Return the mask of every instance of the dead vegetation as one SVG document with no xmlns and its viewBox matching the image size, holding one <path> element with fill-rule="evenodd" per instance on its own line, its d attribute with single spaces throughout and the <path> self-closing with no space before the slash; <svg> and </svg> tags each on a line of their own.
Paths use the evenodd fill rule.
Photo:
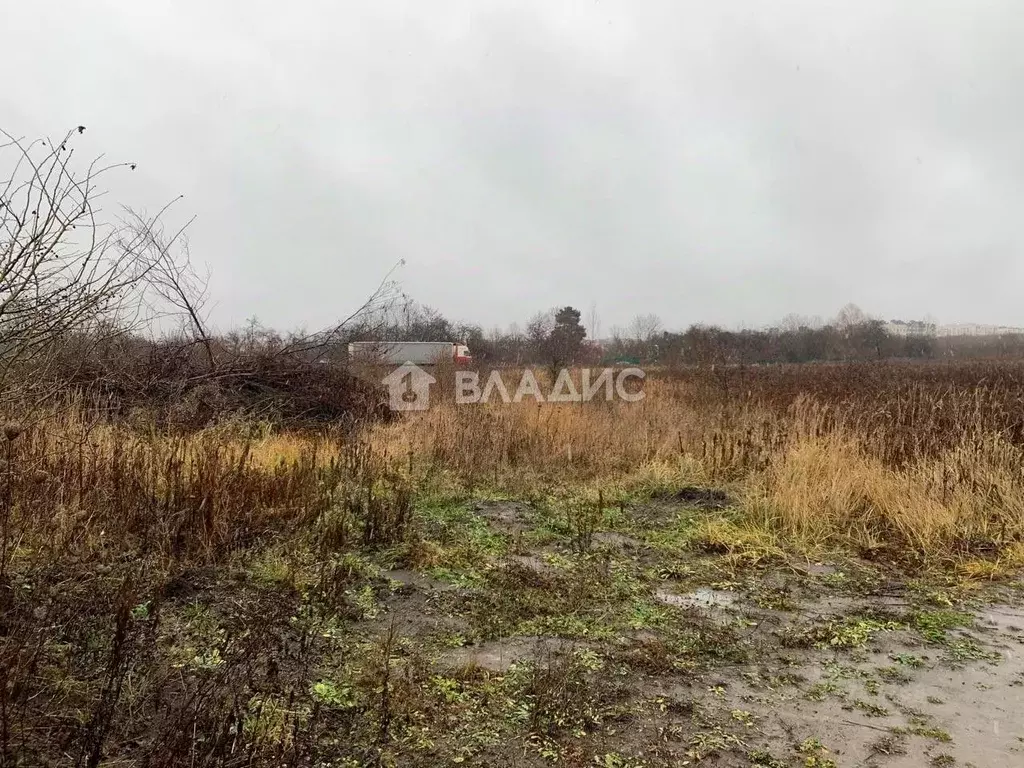
<svg viewBox="0 0 1024 768">
<path fill-rule="evenodd" d="M 807 599 L 806 584 L 772 575 L 810 555 L 858 558 L 868 579 L 830 571 L 819 578 L 833 589 L 868 595 L 891 566 L 935 584 L 947 605 L 963 600 L 943 584 L 952 577 L 970 584 L 1010 575 L 1021 554 L 1019 447 L 1009 406 L 1016 394 L 1008 383 L 981 397 L 975 389 L 948 389 L 932 410 L 893 394 L 886 418 L 864 404 L 884 402 L 885 392 L 854 388 L 844 398 L 815 398 L 815 377 L 839 370 L 804 368 L 805 382 L 790 404 L 758 397 L 754 372 L 741 399 L 694 379 L 652 377 L 644 402 L 450 407 L 354 429 L 296 429 L 234 419 L 191 432 L 71 400 L 24 423 L 10 412 L 0 447 L 0 596 L 3 606 L 0 640 L 0 747 L 10 763 L 169 765 L 431 765 L 456 758 L 480 765 L 566 764 L 661 765 L 732 755 L 801 755 L 800 742 L 786 752 L 755 750 L 756 706 L 715 692 L 734 669 L 760 665 L 768 652 L 852 651 L 887 635 L 913 631 L 958 665 L 991 664 L 997 652 L 958 630 L 966 611 L 922 602 L 912 613 L 845 608 L 786 622 L 782 616 Z M 890 719 L 900 713 L 873 700 L 849 698 L 859 716 Z M 960 431 L 956 441 L 928 426 L 937 410 Z M 743 613 L 718 594 L 751 594 L 758 611 Z M 902 737 L 927 739 L 930 726 L 899 721 Z M 525 500 L 464 505 L 462 499 L 504 495 Z M 639 757 L 636 744 L 651 737 L 661 745 Z M 894 671 L 873 685 L 906 684 Z M 416 574 L 399 587 L 393 568 Z M 771 675 L 785 676 L 785 664 L 775 660 Z"/>
<path fill-rule="evenodd" d="M 17 161 L 0 199 L 0 341 L 0 749 L 0 765 L 191 766 L 598 765 L 635 768 L 718 761 L 726 765 L 837 765 L 806 708 L 796 722 L 779 718 L 809 701 L 833 719 L 872 731 L 871 755 L 897 754 L 915 746 L 945 761 L 950 726 L 890 689 L 926 675 L 927 703 L 945 713 L 941 675 L 952 671 L 1009 697 L 1020 680 L 991 672 L 1020 633 L 993 613 L 982 633 L 983 591 L 1010 602 L 1024 555 L 1024 365 L 1006 362 L 717 367 L 651 372 L 643 402 L 535 403 L 459 406 L 444 401 L 425 413 L 387 419 L 378 389 L 319 359 L 343 328 L 287 339 L 258 329 L 218 338 L 204 327 L 200 287 L 151 219 L 136 216 L 53 257 L 71 227 L 102 228 L 89 204 L 91 172 L 76 178 L 64 144 L 27 145 L 10 140 Z M 145 340 L 127 320 L 149 289 L 186 320 L 182 337 Z M 385 280 L 362 309 L 379 307 L 390 295 Z"/>
<path fill-rule="evenodd" d="M 469 407 L 444 404 L 373 432 L 394 451 L 411 451 L 439 472 L 449 472 L 466 486 L 495 486 L 520 494 L 536 487 L 583 484 L 597 491 L 627 488 L 650 493 L 693 485 L 730 485 L 741 500 L 737 524 L 779 534 L 801 548 L 843 546 L 897 560 L 960 560 L 983 556 L 1015 564 L 1024 530 L 1024 482 L 1022 478 L 1024 366 L 1013 363 L 967 363 L 959 364 L 880 364 L 772 367 L 653 375 L 646 383 L 646 398 L 639 404 L 597 402 L 571 405 L 519 403 Z"/>
</svg>

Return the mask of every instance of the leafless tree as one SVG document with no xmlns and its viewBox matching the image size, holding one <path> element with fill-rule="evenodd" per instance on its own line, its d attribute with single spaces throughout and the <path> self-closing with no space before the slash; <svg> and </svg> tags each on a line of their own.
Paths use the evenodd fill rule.
<svg viewBox="0 0 1024 768">
<path fill-rule="evenodd" d="M 154 264 L 144 256 L 148 247 L 142 232 L 125 233 L 122 223 L 105 217 L 99 205 L 102 194 L 98 180 L 115 168 L 135 168 L 134 164 L 103 164 L 102 157 L 84 164 L 76 161 L 73 142 L 86 129 L 80 125 L 57 141 L 46 139 L 29 141 L 0 130 L 0 391 L 6 393 L 15 377 L 23 384 L 31 380 L 26 374 L 48 363 L 60 343 L 72 335 L 88 335 L 120 328 L 138 307 L 140 289 Z"/>
<path fill-rule="evenodd" d="M 151 217 L 127 207 L 122 222 L 122 238 L 141 245 L 146 265 L 144 288 L 145 307 L 150 310 L 150 319 L 154 321 L 172 318 L 182 321 L 187 331 L 185 341 L 201 345 L 211 371 L 215 366 L 212 338 L 207 329 L 206 307 L 208 296 L 208 277 L 198 273 L 190 256 L 188 242 L 183 233 L 191 221 L 169 236 L 165 230 L 159 216 Z"/>
<path fill-rule="evenodd" d="M 870 319 L 866 313 L 859 307 L 852 303 L 850 303 L 841 308 L 833 324 L 842 331 L 846 332 L 855 327 L 867 323 Z"/>
<path fill-rule="evenodd" d="M 400 305 L 405 298 L 400 285 L 394 278 L 395 272 L 405 264 L 405 259 L 399 259 L 384 276 L 362 304 L 349 314 L 331 327 L 311 334 L 299 334 L 281 349 L 283 354 L 317 357 L 323 355 L 325 351 L 343 342 L 353 331 L 369 337 L 374 337 L 374 331 L 386 326 L 396 307 Z"/>
<path fill-rule="evenodd" d="M 782 319 L 777 326 L 778 330 L 784 333 L 794 334 L 805 328 L 813 328 L 812 322 L 807 318 L 795 313 L 788 313 Z"/>
<path fill-rule="evenodd" d="M 527 324 L 525 333 L 528 340 L 531 345 L 538 348 L 546 342 L 555 325 L 555 314 L 554 310 L 549 310 L 537 313 L 531 317 Z"/>
<path fill-rule="evenodd" d="M 591 340 L 595 342 L 600 341 L 601 321 L 596 302 L 593 302 L 588 312 L 588 334 Z"/>
<path fill-rule="evenodd" d="M 650 342 L 653 338 L 659 334 L 662 329 L 662 322 L 659 316 L 655 314 L 639 314 L 632 319 L 630 326 L 630 335 L 636 342 L 646 343 Z"/>
</svg>

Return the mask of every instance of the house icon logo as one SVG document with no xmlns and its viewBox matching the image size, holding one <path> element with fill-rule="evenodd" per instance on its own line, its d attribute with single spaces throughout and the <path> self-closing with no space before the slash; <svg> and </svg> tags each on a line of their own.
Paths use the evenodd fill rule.
<svg viewBox="0 0 1024 768">
<path fill-rule="evenodd" d="M 381 380 L 389 393 L 389 406 L 392 411 L 422 411 L 428 409 L 430 386 L 436 383 L 436 379 L 424 370 L 411 362 L 406 362 Z"/>
</svg>

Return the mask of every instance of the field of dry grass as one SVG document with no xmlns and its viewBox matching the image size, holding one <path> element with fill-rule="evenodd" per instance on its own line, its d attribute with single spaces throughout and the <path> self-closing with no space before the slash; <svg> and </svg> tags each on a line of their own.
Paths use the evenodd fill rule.
<svg viewBox="0 0 1024 768">
<path fill-rule="evenodd" d="M 1024 367 L 1012 364 L 955 365 L 813 366 L 653 373 L 641 403 L 540 404 L 528 399 L 520 403 L 456 406 L 451 402 L 373 430 L 371 440 L 395 455 L 410 454 L 434 472 L 450 474 L 461 487 L 484 487 L 522 494 L 547 488 L 604 491 L 608 497 L 689 485 L 724 485 L 739 498 L 736 525 L 763 529 L 806 551 L 837 546 L 868 552 L 884 549 L 893 561 L 949 562 L 982 557 L 1017 564 L 1024 527 Z"/>
<path fill-rule="evenodd" d="M 443 401 L 430 410 L 351 431 L 278 431 L 264 424 L 230 424 L 184 435 L 93 416 L 79 402 L 26 425 L 10 412 L 0 442 L 0 749 L 4 764 L 51 765 L 490 765 L 677 765 L 733 749 L 728 740 L 706 751 L 681 724 L 680 750 L 629 758 L 631 744 L 593 742 L 610 722 L 663 721 L 598 673 L 615 665 L 618 676 L 691 673 L 729 657 L 729 642 L 746 659 L 757 651 L 721 628 L 691 625 L 653 598 L 666 580 L 693 580 L 696 559 L 719 583 L 755 583 L 752 569 L 844 558 L 956 593 L 967 585 L 1009 579 L 1024 560 L 1024 366 L 1010 363 L 815 366 L 651 372 L 640 403 L 460 405 Z M 570 655 L 532 656 L 499 672 L 442 665 L 453 650 L 513 638 L 576 642 Z M 513 501 L 531 510 L 519 519 L 473 512 Z M 627 539 L 648 554 L 625 557 L 616 544 Z M 701 721 L 699 734 L 718 733 L 721 726 Z M 876 624 L 916 626 L 912 617 Z M 638 640 L 647 631 L 669 635 Z"/>
</svg>

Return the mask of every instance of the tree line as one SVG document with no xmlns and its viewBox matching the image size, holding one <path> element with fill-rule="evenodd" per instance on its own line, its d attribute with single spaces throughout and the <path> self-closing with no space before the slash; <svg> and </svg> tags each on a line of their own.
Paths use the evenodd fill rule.
<svg viewBox="0 0 1024 768">
<path fill-rule="evenodd" d="M 523 326 L 514 323 L 506 329 L 485 330 L 477 324 L 451 321 L 434 308 L 407 301 L 348 329 L 348 340 L 397 341 L 451 341 L 468 344 L 475 360 L 486 365 L 587 365 L 620 363 L 695 366 L 742 364 L 798 363 L 914 359 L 1024 357 L 1024 334 L 973 337 L 936 335 L 934 322 L 893 323 L 905 331 L 893 334 L 882 320 L 870 317 L 854 304 L 845 305 L 829 322 L 790 315 L 773 328 L 734 330 L 699 323 L 682 330 L 666 330 L 657 315 L 639 314 L 626 327 L 613 327 L 606 338 L 599 337 L 600 323 L 595 309 L 590 309 L 585 322 L 581 310 L 567 305 L 534 314 Z"/>
</svg>

